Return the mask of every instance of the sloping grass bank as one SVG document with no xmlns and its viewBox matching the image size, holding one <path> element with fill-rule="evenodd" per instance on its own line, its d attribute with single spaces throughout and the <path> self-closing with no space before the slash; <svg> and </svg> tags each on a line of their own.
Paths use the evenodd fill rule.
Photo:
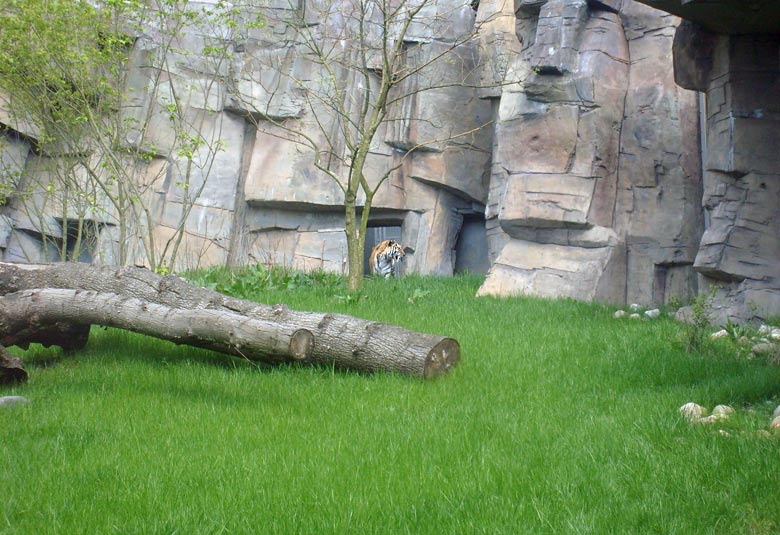
<svg viewBox="0 0 780 535">
<path fill-rule="evenodd" d="M 262 272 L 248 279 L 213 270 L 199 281 L 270 303 L 282 302 L 299 309 L 341 312 L 458 338 L 464 359 L 448 377 L 431 382 L 388 374 L 367 375 L 298 367 L 269 368 L 128 333 L 94 328 L 88 348 L 74 355 L 38 348 L 22 353 L 32 374 L 28 385 L 0 390 L 0 394 L 27 396 L 31 403 L 0 411 L 0 533 L 7 534 L 393 534 L 571 534 L 767 534 L 780 532 L 780 439 L 760 436 L 780 398 L 780 369 L 759 360 L 738 359 L 716 348 L 704 354 L 687 354 L 680 326 L 665 317 L 654 321 L 614 320 L 610 308 L 568 301 L 473 298 L 480 281 L 477 277 L 368 280 L 360 298 L 348 295 L 341 280 L 332 277 L 262 280 Z M 739 410 L 733 420 L 712 426 L 691 426 L 678 415 L 677 408 L 689 400 L 709 406 L 726 402 Z"/>
</svg>

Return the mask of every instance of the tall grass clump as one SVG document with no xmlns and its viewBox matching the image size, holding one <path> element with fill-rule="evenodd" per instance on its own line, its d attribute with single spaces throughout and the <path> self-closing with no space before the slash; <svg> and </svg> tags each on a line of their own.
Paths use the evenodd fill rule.
<svg viewBox="0 0 780 535">
<path fill-rule="evenodd" d="M 87 348 L 75 354 L 37 347 L 21 352 L 32 377 L 27 384 L 0 391 L 0 395 L 24 395 L 31 403 L 0 410 L 0 489 L 0 531 L 3 535 L 80 533 L 197 534 L 440 534 L 444 533 L 509 534 L 584 533 L 601 534 L 772 534 L 780 532 L 780 473 L 777 468 L 780 439 L 767 432 L 772 411 L 780 402 L 780 369 L 764 360 L 740 358 L 716 344 L 703 353 L 689 350 L 684 327 L 665 316 L 653 321 L 615 320 L 609 307 L 572 301 L 525 298 L 474 298 L 481 277 L 367 279 L 360 293 L 348 293 L 342 278 L 323 274 L 299 274 L 254 267 L 243 271 L 216 270 L 190 275 L 201 284 L 271 304 L 280 303 L 302 310 L 338 312 L 454 337 L 462 344 L 462 361 L 448 376 L 429 382 L 393 374 L 363 374 L 300 366 L 260 367 L 249 362 L 123 332 L 94 328 Z M 690 425 L 676 409 L 690 400 L 709 407 L 728 403 L 738 410 L 732 419 L 712 425 Z"/>
</svg>

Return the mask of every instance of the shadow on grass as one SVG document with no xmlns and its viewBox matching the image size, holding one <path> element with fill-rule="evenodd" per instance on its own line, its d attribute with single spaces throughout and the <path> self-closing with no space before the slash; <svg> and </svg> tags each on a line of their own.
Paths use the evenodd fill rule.
<svg viewBox="0 0 780 535">
<path fill-rule="evenodd" d="M 178 345 L 172 342 L 145 335 L 123 330 L 93 326 L 87 346 L 80 351 L 64 350 L 55 346 L 46 348 L 38 344 L 32 344 L 28 350 L 12 348 L 12 354 L 22 358 L 26 368 L 32 371 L 56 367 L 71 361 L 122 362 L 137 362 L 155 368 L 186 367 L 195 364 L 231 372 L 253 371 L 263 373 L 269 373 L 283 371 L 305 371 L 319 375 L 327 374 L 348 377 L 358 376 L 363 377 L 375 375 L 375 373 L 341 368 L 327 365 L 319 365 L 291 362 L 268 363 L 188 345 Z"/>
<path fill-rule="evenodd" d="M 64 350 L 55 346 L 46 348 L 38 344 L 31 344 L 27 351 L 15 347 L 10 351 L 15 355 L 21 357 L 28 368 L 43 369 L 58 366 L 70 360 L 102 359 L 106 361 L 129 360 L 141 361 L 151 365 L 162 367 L 178 364 L 190 364 L 194 362 L 228 370 L 251 368 L 262 370 L 275 368 L 276 366 L 192 346 L 182 345 L 148 336 L 121 330 L 93 326 L 87 346 L 80 351 Z"/>
</svg>

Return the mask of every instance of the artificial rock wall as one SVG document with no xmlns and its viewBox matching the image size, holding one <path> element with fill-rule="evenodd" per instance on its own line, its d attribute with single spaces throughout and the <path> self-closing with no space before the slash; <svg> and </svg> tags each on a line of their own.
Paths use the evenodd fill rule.
<svg viewBox="0 0 780 535">
<path fill-rule="evenodd" d="M 612 302 L 665 303 L 675 296 L 683 300 L 696 292 L 697 282 L 693 264 L 702 227 L 699 203 L 701 192 L 697 94 L 677 87 L 669 63 L 677 19 L 631 1 L 530 0 L 518 2 L 515 14 L 519 54 L 515 55 L 508 76 L 512 83 L 502 90 L 497 114 L 490 191 L 486 213 L 492 266 L 480 294 L 520 293 Z"/>
<path fill-rule="evenodd" d="M 411 34 L 410 39 L 424 46 L 408 61 L 425 62 L 457 37 L 473 31 L 475 37 L 457 48 L 460 70 L 467 63 L 476 76 L 471 85 L 420 92 L 402 102 L 405 120 L 386 125 L 375 138 L 367 168 L 370 181 L 396 165 L 408 147 L 446 132 L 461 132 L 489 124 L 475 135 L 439 143 L 406 159 L 374 198 L 372 226 L 399 227 L 403 243 L 416 249 L 404 266 L 407 272 L 449 275 L 456 269 L 488 271 L 480 295 L 524 294 L 623 303 L 661 304 L 692 297 L 713 278 L 727 283 L 732 315 L 740 318 L 757 301 L 764 314 L 780 312 L 780 292 L 774 283 L 780 252 L 770 231 L 776 213 L 768 207 L 777 196 L 775 153 L 746 135 L 742 149 L 724 153 L 714 132 L 740 132 L 741 123 L 761 119 L 754 116 L 724 118 L 712 98 L 733 98 L 735 87 L 747 95 L 751 90 L 711 69 L 683 88 L 675 84 L 672 51 L 678 18 L 630 0 L 483 0 L 478 4 L 455 0 L 442 0 L 432 7 L 447 17 L 446 23 Z M 208 170 L 193 179 L 200 192 L 189 215 L 177 268 L 261 262 L 340 271 L 345 268 L 346 246 L 341 192 L 330 178 L 314 169 L 312 155 L 268 126 L 245 120 L 254 109 L 273 110 L 274 117 L 294 121 L 307 135 L 322 135 L 302 104 L 300 88 L 284 83 L 284 71 L 314 84 L 320 74 L 283 22 L 245 31 L 233 44 L 235 57 L 229 65 L 163 69 L 149 58 L 155 50 L 154 40 L 139 34 L 133 52 L 125 113 L 132 117 L 161 113 L 166 101 L 144 89 L 161 74 L 179 92 L 211 80 L 216 88 L 205 96 L 192 90 L 188 109 L 208 137 L 224 141 Z M 180 161 L 170 147 L 171 134 L 161 118 L 151 137 L 129 136 L 126 143 L 143 145 L 156 156 L 148 163 L 148 196 L 157 244 L 174 234 L 188 192 L 179 187 Z M 0 258 L 33 262 L 52 257 L 57 251 L 47 249 L 68 238 L 58 231 L 56 209 L 35 221 L 14 197 L 0 209 Z M 40 159 L 65 156 L 30 151 L 36 131 L 2 113 L 5 143 L 1 146 L 7 189 L 20 188 L 40 169 Z M 97 242 L 90 258 L 112 263 L 117 236 L 111 217 L 94 215 Z M 702 181 L 699 99 L 695 91 L 708 91 L 706 172 Z M 202 48 L 204 37 L 192 31 L 179 45 L 193 53 Z M 448 80 L 453 63 L 434 63 L 435 77 Z M 743 62 L 739 51 L 722 43 L 724 61 Z M 768 166 L 743 167 L 757 157 L 765 158 Z M 287 71 L 266 68 L 271 57 Z M 287 3 L 263 7 L 283 12 Z M 348 86 L 359 82 L 344 76 L 339 82 Z"/>
<path fill-rule="evenodd" d="M 309 29 L 324 36 L 338 34 L 346 17 L 319 18 L 320 10 L 337 14 L 353 8 L 353 1 L 312 1 L 294 7 L 287 1 L 241 3 L 242 21 L 261 15 L 266 24 L 234 30 L 230 25 L 199 24 L 196 15 L 172 44 L 154 24 L 136 31 L 121 112 L 129 128 L 121 142 L 150 156 L 133 174 L 146 210 L 132 218 L 133 229 L 120 236 L 117 212 L 104 200 L 102 209 L 85 217 L 94 234 L 82 259 L 110 263 L 118 262 L 119 241 L 129 250 L 128 262 L 147 266 L 150 246 L 164 262 L 183 222 L 184 232 L 173 269 L 180 270 L 219 264 L 267 263 L 305 269 L 345 270 L 347 253 L 343 210 L 344 194 L 333 179 L 313 167 L 314 153 L 272 123 L 283 122 L 335 153 L 331 170 L 344 177 L 344 144 L 340 138 L 341 118 L 321 109 L 312 114 L 306 88 L 324 95 L 329 77 L 290 23 L 305 11 Z M 417 93 L 414 78 L 398 89 L 413 95 L 400 100 L 393 115 L 404 120 L 385 123 L 375 137 L 366 166 L 367 179 L 375 184 L 379 177 L 400 164 L 373 199 L 372 226 L 401 228 L 403 242 L 416 250 L 405 265 L 412 272 L 452 274 L 457 262 L 455 255 L 464 218 L 482 217 L 487 190 L 491 140 L 491 130 L 477 128 L 491 121 L 491 103 L 478 97 L 474 84 L 445 85 L 477 66 L 477 48 L 469 40 L 477 13 L 465 0 L 447 0 L 426 6 L 420 16 L 435 23 L 413 25 L 406 36 L 409 64 L 430 64 L 423 72 L 441 87 Z M 62 231 L 63 203 L 45 198 L 51 190 L 38 161 L 69 158 L 67 153 L 51 151 L 38 142 L 37 130 L 9 111 L 10 95 L 0 95 L 2 173 L 10 194 L 0 217 L 0 259 L 31 262 L 58 259 L 69 231 Z M 358 93 L 363 79 L 346 69 L 336 69 L 337 82 L 348 96 Z M 203 142 L 190 164 L 180 151 L 182 134 L 199 135 Z M 228 38 L 229 60 L 202 55 L 204 48 L 222 43 Z M 483 259 L 462 255 L 460 269 L 485 270 Z M 169 119 L 174 95 L 184 118 L 175 126 Z M 207 0 L 187 3 L 197 16 L 215 3 Z M 408 148 L 435 139 L 439 141 L 401 160 Z M 378 77 L 369 71 L 369 83 L 378 85 Z M 75 211 L 67 217 L 85 219 Z"/>
<path fill-rule="evenodd" d="M 749 319 L 753 316 L 764 317 L 780 314 L 780 151 L 780 27 L 777 34 L 715 34 L 686 21 L 677 31 L 674 50 L 675 71 L 679 85 L 702 92 L 706 96 L 704 178 L 703 205 L 707 222 L 693 266 L 702 276 L 704 285 L 713 289 L 720 319 L 731 318 Z"/>
</svg>

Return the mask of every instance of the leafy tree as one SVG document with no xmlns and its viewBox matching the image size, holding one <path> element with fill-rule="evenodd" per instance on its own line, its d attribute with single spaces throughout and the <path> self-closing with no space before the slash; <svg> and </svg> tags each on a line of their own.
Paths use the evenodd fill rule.
<svg viewBox="0 0 780 535">
<path fill-rule="evenodd" d="M 93 182 L 84 176 L 92 167 L 88 154 L 94 143 L 91 132 L 94 122 L 117 109 L 121 92 L 117 69 L 126 57 L 129 42 L 125 36 L 109 33 L 111 21 L 86 2 L 75 2 L 36 0 L 9 0 L 0 14 L 0 74 L 0 86 L 6 94 L 13 128 L 30 136 L 38 155 L 67 155 L 67 157 L 50 159 L 45 183 L 27 184 L 28 193 L 37 188 L 42 194 L 22 205 L 31 218 L 40 220 L 58 204 L 63 235 L 67 235 L 70 218 L 79 212 L 82 217 L 87 204 L 96 202 Z M 85 218 L 77 216 L 76 246 L 70 256 L 78 259 Z M 66 240 L 62 239 L 60 257 L 66 259 Z M 47 226 L 40 224 L 46 250 Z"/>
<path fill-rule="evenodd" d="M 123 265 L 136 260 L 140 249 L 151 269 L 166 270 L 174 266 L 191 210 L 206 184 L 216 154 L 224 147 L 217 134 L 204 131 L 204 121 L 214 110 L 192 113 L 189 102 L 193 97 L 205 102 L 218 90 L 219 76 L 215 75 L 203 83 L 182 87 L 172 82 L 169 73 L 192 64 L 218 74 L 230 60 L 229 39 L 237 27 L 238 10 L 222 0 L 204 6 L 181 0 L 6 0 L 0 16 L 0 91 L 8 97 L 9 127 L 29 137 L 36 151 L 50 166 L 45 173 L 26 173 L 19 182 L 23 188 L 13 194 L 20 208 L 41 221 L 55 209 L 60 212 L 60 258 L 78 260 L 85 228 L 108 222 L 116 231 L 117 254 L 113 260 Z M 182 191 L 181 210 L 173 234 L 160 244 L 156 243 L 154 215 L 151 210 L 154 189 L 168 168 L 173 168 L 178 179 L 174 185 Z M 142 87 L 132 87 L 128 64 L 141 59 L 147 76 Z M 127 99 L 135 93 L 145 97 L 144 106 L 133 106 Z M 187 49 L 186 36 L 194 34 L 197 49 Z M 167 131 L 166 147 L 159 146 L 160 129 Z M 46 225 L 40 224 L 45 243 L 47 239 Z"/>
</svg>

